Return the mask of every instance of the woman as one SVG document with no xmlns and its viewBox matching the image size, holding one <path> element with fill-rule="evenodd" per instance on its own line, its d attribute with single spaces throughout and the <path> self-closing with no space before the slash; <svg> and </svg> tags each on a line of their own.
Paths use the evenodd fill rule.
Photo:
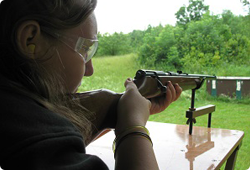
<svg viewBox="0 0 250 170">
<path fill-rule="evenodd" d="M 107 169 L 105 163 L 97 157 L 85 153 L 85 147 L 95 136 L 93 127 L 97 127 L 92 120 L 103 116 L 94 115 L 73 98 L 83 76 L 91 76 L 93 72 L 92 58 L 97 48 L 97 26 L 94 11 L 96 4 L 96 0 L 3 0 L 0 6 L 0 56 L 0 104 L 1 108 L 0 119 L 0 164 L 3 169 L 59 169 Z M 115 153 L 116 169 L 158 169 L 149 135 L 145 126 L 150 114 L 157 113 L 163 110 L 180 96 L 181 88 L 177 85 L 173 85 L 169 82 L 166 97 L 149 101 L 141 96 L 131 79 L 127 79 L 125 83 L 126 91 L 119 101 L 117 109 L 117 118 L 115 132 L 117 136 Z"/>
</svg>

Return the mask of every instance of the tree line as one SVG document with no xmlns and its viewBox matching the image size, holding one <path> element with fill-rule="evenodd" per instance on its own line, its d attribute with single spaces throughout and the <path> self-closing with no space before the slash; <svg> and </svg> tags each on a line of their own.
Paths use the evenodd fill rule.
<svg viewBox="0 0 250 170">
<path fill-rule="evenodd" d="M 127 34 L 120 33 L 108 34 L 98 34 L 99 42 L 99 48 L 96 56 L 113 55 L 121 55 L 129 53 L 137 53 L 139 56 L 139 61 L 146 66 L 151 67 L 155 67 L 179 69 L 186 68 L 199 70 L 205 67 L 221 67 L 228 63 L 235 65 L 250 65 L 250 15 L 244 16 L 237 16 L 228 10 L 219 15 L 212 15 L 209 10 L 209 6 L 205 5 L 203 0 L 189 0 L 189 5 L 180 7 L 180 9 L 175 13 L 177 21 L 175 26 L 169 25 L 164 26 L 160 25 L 153 27 L 149 25 L 146 30 L 135 30 Z M 242 4 L 249 7 L 249 0 L 243 0 Z"/>
</svg>

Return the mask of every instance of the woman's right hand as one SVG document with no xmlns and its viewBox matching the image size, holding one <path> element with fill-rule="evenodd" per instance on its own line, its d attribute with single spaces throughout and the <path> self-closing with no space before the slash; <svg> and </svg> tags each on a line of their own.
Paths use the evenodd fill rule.
<svg viewBox="0 0 250 170">
<path fill-rule="evenodd" d="M 125 129 L 129 127 L 136 126 L 145 126 L 150 114 L 151 102 L 140 94 L 136 86 L 133 82 L 132 79 L 128 78 L 125 82 L 124 84 L 126 88 L 125 92 L 120 99 L 118 105 L 117 117 L 116 134 L 118 134 Z"/>
<path fill-rule="evenodd" d="M 152 146 L 152 144 L 148 138 L 140 135 L 131 135 L 127 138 L 123 137 L 120 141 L 119 147 L 115 149 L 115 161 L 116 159 L 115 168 L 117 170 L 146 170 L 144 169 L 151 170 L 155 170 L 159 169 Z M 125 92 L 120 99 L 118 104 L 117 119 L 117 123 L 115 131 L 117 138 L 124 133 L 124 131 L 132 127 L 139 126 L 145 126 L 150 114 L 151 102 L 142 96 L 139 92 L 136 86 L 131 79 L 127 79 L 125 82 L 126 91 Z"/>
</svg>

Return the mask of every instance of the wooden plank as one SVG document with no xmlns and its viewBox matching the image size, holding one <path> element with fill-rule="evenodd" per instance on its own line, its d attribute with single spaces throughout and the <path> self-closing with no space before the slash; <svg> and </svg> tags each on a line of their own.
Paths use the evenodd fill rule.
<svg viewBox="0 0 250 170">
<path fill-rule="evenodd" d="M 156 156 L 160 169 L 165 170 L 165 169 L 172 170 L 180 169 L 185 170 L 215 169 L 219 169 L 227 160 L 233 152 L 237 146 L 239 146 L 244 136 L 244 132 L 236 130 L 229 130 L 212 128 L 202 127 L 193 127 L 193 134 L 191 135 L 188 134 L 189 129 L 188 125 L 180 125 L 163 123 L 155 122 L 147 122 L 147 128 L 149 129 L 154 146 Z M 113 132 L 109 132 L 109 133 L 105 135 L 91 144 L 86 148 L 87 153 L 97 155 L 107 164 L 110 169 L 114 169 L 114 165 L 115 163 L 111 146 L 115 136 Z"/>
</svg>

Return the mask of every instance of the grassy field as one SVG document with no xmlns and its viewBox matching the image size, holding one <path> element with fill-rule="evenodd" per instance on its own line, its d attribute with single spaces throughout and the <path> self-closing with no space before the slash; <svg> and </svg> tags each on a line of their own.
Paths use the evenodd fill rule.
<svg viewBox="0 0 250 170">
<path fill-rule="evenodd" d="M 247 102 L 228 101 L 224 101 L 212 98 L 204 94 L 205 88 L 204 86 L 197 95 L 195 106 L 198 107 L 209 104 L 213 104 L 216 105 L 216 111 L 212 117 L 212 128 L 218 128 L 240 130 L 245 132 L 245 136 L 243 140 L 243 144 L 239 151 L 236 165 L 235 170 L 247 170 L 250 166 L 250 104 Z M 111 57 L 94 58 L 93 63 L 95 68 L 95 72 L 93 76 L 83 79 L 82 85 L 79 89 L 79 91 L 85 91 L 104 88 L 109 89 L 116 92 L 123 92 L 124 88 L 123 84 L 126 78 L 130 77 L 133 78 L 135 74 L 138 69 L 142 69 L 136 62 L 136 56 L 132 54 L 131 55 Z M 150 119 L 151 121 L 171 123 L 180 124 L 186 124 L 185 111 L 190 107 L 190 94 L 185 91 L 180 98 L 180 99 L 171 105 L 163 112 L 159 114 L 151 116 Z M 207 126 L 207 116 L 203 116 L 198 118 L 195 126 Z"/>
</svg>

